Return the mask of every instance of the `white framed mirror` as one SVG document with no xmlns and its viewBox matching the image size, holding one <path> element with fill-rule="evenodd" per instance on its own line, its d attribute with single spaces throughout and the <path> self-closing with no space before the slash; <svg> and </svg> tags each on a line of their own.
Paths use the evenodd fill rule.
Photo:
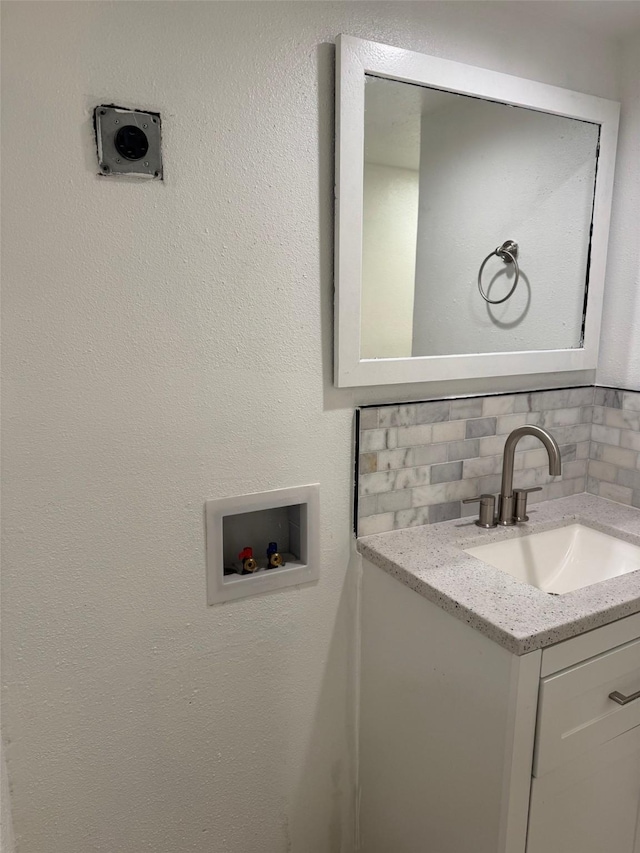
<svg viewBox="0 0 640 853">
<path fill-rule="evenodd" d="M 335 385 L 345 387 L 593 369 L 597 362 L 619 111 L 619 103 L 537 82 L 343 35 L 337 39 L 336 142 Z"/>
</svg>

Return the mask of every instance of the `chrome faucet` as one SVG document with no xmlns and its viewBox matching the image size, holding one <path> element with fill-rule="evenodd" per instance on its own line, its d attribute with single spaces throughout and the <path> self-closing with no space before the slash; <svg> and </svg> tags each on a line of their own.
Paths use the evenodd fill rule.
<svg viewBox="0 0 640 853">
<path fill-rule="evenodd" d="M 516 446 L 521 438 L 527 435 L 537 437 L 546 448 L 549 459 L 549 474 L 554 476 L 561 475 L 561 455 L 557 442 L 549 432 L 539 426 L 531 425 L 524 425 L 510 432 L 504 447 L 501 492 L 499 496 L 498 513 L 496 518 L 495 511 L 495 498 L 493 494 L 483 494 L 478 497 L 463 500 L 463 503 L 479 502 L 480 506 L 479 519 L 474 523 L 481 528 L 492 528 L 498 525 L 509 526 L 528 520 L 527 511 L 527 499 L 529 493 L 542 490 L 540 486 L 527 489 L 513 489 L 513 483 L 515 452 Z"/>
<path fill-rule="evenodd" d="M 526 510 L 527 493 L 540 490 L 540 486 L 530 489 L 513 489 L 513 483 L 515 452 L 516 446 L 521 438 L 528 435 L 537 437 L 542 443 L 547 451 L 549 459 L 549 474 L 555 476 L 561 475 L 561 456 L 559 447 L 556 441 L 548 431 L 541 427 L 533 425 L 523 425 L 510 433 L 506 441 L 504 449 L 501 489 L 499 502 L 497 522 L 504 526 L 514 525 L 517 521 L 527 521 Z"/>
</svg>

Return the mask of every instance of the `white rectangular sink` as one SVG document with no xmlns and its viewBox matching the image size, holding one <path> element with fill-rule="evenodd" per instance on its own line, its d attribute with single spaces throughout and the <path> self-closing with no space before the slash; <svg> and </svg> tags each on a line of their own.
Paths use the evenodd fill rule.
<svg viewBox="0 0 640 853">
<path fill-rule="evenodd" d="M 568 526 L 526 536 L 488 544 L 464 550 L 469 554 L 525 583 L 532 585 L 548 593 L 562 594 L 640 569 L 640 547 L 575 522 Z"/>
</svg>

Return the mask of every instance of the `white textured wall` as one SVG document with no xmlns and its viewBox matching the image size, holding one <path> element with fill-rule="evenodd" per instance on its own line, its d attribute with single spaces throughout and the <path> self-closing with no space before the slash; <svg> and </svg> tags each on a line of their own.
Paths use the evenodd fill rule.
<svg viewBox="0 0 640 853">
<path fill-rule="evenodd" d="M 3 3 L 4 415 L 3 721 L 16 836 L 20 853 L 142 853 L 324 853 L 350 850 L 352 816 L 351 598 L 346 582 L 349 553 L 353 402 L 423 397 L 444 391 L 518 387 L 518 379 L 342 392 L 332 387 L 333 38 L 342 31 L 611 97 L 616 95 L 615 48 L 545 21 L 538 4 L 418 3 Z M 322 576 L 319 584 L 209 609 L 205 604 L 203 499 L 317 480 L 321 483 Z M 166 183 L 125 183 L 97 178 L 90 115 L 94 104 L 111 100 L 161 110 L 164 120 Z M 558 384 L 558 376 L 530 382 Z"/>
<path fill-rule="evenodd" d="M 624 40 L 620 51 L 622 71 L 621 111 L 620 126 L 607 272 L 600 354 L 597 378 L 600 384 L 640 391 L 640 139 L 640 32 L 636 32 Z"/>
<path fill-rule="evenodd" d="M 1 797 L 0 806 L 0 853 L 14 853 L 15 848 L 14 844 L 13 827 L 11 813 L 11 802 L 10 787 L 4 753 L 4 747 L 0 742 L 0 793 Z"/>
<path fill-rule="evenodd" d="M 418 171 L 365 162 L 364 168 L 362 305 L 361 358 L 410 357 L 412 350 L 414 289 L 415 283 L 419 180 Z"/>
</svg>

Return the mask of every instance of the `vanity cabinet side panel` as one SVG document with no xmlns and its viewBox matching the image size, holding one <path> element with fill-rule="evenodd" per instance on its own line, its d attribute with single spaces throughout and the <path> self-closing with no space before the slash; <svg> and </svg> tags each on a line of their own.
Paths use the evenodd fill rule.
<svg viewBox="0 0 640 853">
<path fill-rule="evenodd" d="M 515 706 L 524 694 L 534 704 L 540 661 L 521 670 L 512 654 L 397 581 L 382 570 L 364 560 L 362 612 L 360 754 L 360 831 L 363 853 L 524 853 L 535 718 L 532 712 L 523 728 Z M 509 788 L 516 793 L 505 811 L 505 792 Z"/>
</svg>

